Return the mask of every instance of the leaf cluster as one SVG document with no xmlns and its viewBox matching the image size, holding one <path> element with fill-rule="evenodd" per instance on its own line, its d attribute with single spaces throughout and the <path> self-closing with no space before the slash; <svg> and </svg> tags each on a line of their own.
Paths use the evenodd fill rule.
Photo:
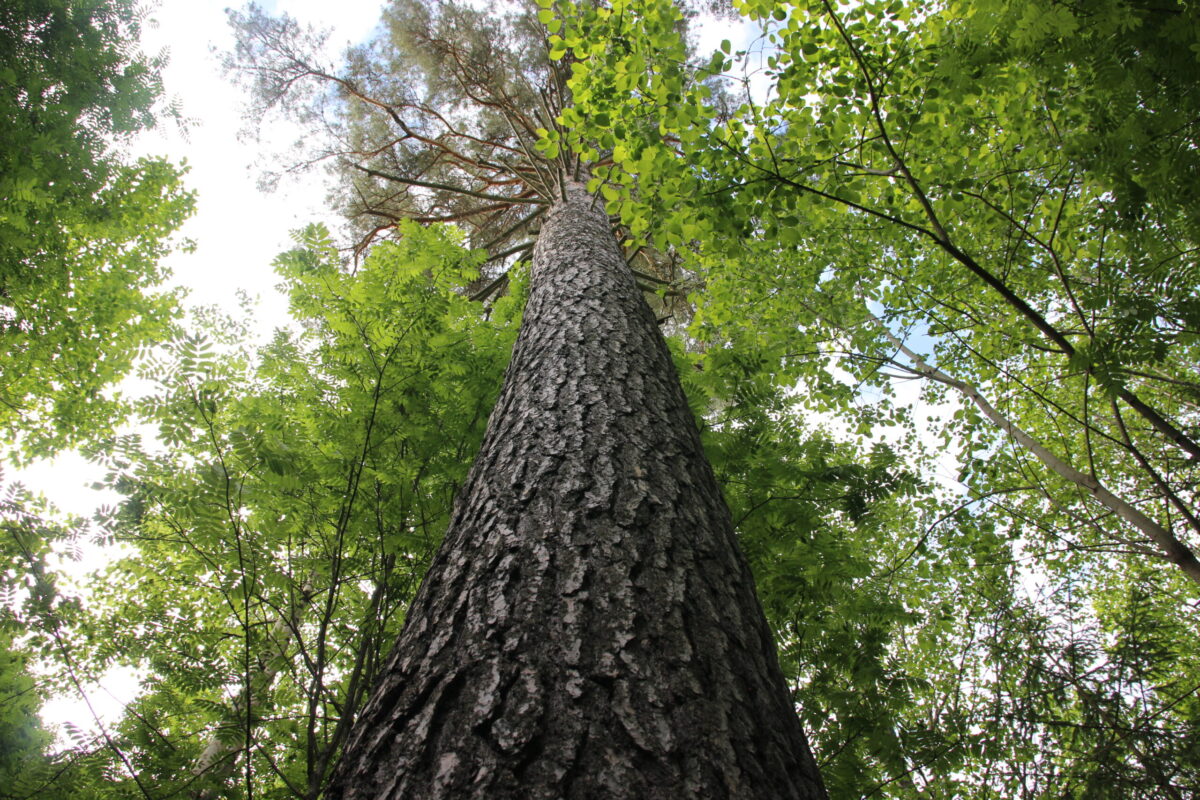
<svg viewBox="0 0 1200 800">
<path fill-rule="evenodd" d="M 114 737 L 133 774 L 157 792 L 186 791 L 205 797 L 317 797 L 403 619 L 406 605 L 442 535 L 455 491 L 480 438 L 516 328 L 517 299 L 505 298 L 486 321 L 458 288 L 477 273 L 480 256 L 464 248 L 454 231 L 409 224 L 398 242 L 378 245 L 356 270 L 346 268 L 325 229 L 315 225 L 297 233 L 297 246 L 279 257 L 276 265 L 290 298 L 294 330 L 282 330 L 258 353 L 245 352 L 243 325 L 215 314 L 200 321 L 201 329 L 166 344 L 145 367 L 157 389 L 140 408 L 167 450 L 124 436 L 100 453 L 125 501 L 105 514 L 107 537 L 131 552 L 98 575 L 87 619 L 74 630 L 81 656 L 98 672 L 119 664 L 138 668 L 144 692 L 129 708 Z"/>
<path fill-rule="evenodd" d="M 137 350 L 163 335 L 174 313 L 176 297 L 151 290 L 167 276 L 161 260 L 173 247 L 170 238 L 192 210 L 194 197 L 179 184 L 183 170 L 160 159 L 127 160 L 118 148 L 129 135 L 152 124 L 159 107 L 161 60 L 143 56 L 134 49 L 142 18 L 129 1 L 17 0 L 0 9 L 0 359 L 0 427 L 9 441 L 18 436 L 25 456 L 84 441 L 90 431 L 106 432 L 121 415 L 121 404 L 100 393 L 128 372 Z"/>
</svg>

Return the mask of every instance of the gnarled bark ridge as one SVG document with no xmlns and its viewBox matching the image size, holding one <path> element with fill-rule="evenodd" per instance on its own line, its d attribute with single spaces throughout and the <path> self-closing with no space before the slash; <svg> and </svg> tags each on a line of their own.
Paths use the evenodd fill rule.
<svg viewBox="0 0 1200 800">
<path fill-rule="evenodd" d="M 408 614 L 407 624 L 352 737 L 329 796 L 341 800 L 472 798 L 538 800 L 551 798 L 813 800 L 826 795 L 777 664 L 774 644 L 665 344 L 623 260 L 603 211 L 579 186 L 571 185 L 549 214 L 535 249 L 530 297 L 505 384 L 445 540 Z"/>
</svg>

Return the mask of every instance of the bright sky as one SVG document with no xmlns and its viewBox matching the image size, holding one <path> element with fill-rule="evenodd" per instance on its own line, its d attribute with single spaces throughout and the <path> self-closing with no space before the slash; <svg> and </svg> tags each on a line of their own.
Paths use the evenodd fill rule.
<svg viewBox="0 0 1200 800">
<path fill-rule="evenodd" d="M 191 169 L 186 182 L 199 193 L 199 211 L 183 231 L 199 245 L 194 254 L 177 256 L 171 263 L 178 281 L 190 289 L 193 302 L 235 306 L 235 292 L 240 288 L 261 296 L 268 316 L 281 317 L 284 308 L 273 289 L 276 280 L 269 264 L 277 253 L 289 246 L 288 231 L 311 221 L 328 217 L 324 210 L 324 191 L 319 173 L 287 183 L 271 194 L 260 193 L 256 186 L 261 158 L 258 144 L 241 136 L 244 95 L 226 78 L 220 65 L 221 53 L 233 49 L 233 37 L 226 19 L 227 0 L 165 0 L 153 16 L 158 23 L 145 32 L 145 48 L 150 54 L 165 47 L 171 59 L 164 78 L 167 95 L 180 100 L 184 116 L 196 122 L 185 132 L 170 124 L 143 137 L 138 150 L 147 153 L 164 153 L 174 160 L 185 159 Z M 269 13 L 285 13 L 319 28 L 333 28 L 329 43 L 335 56 L 349 44 L 363 40 L 376 24 L 381 0 L 342 0 L 334 4 L 320 0 L 278 0 L 264 4 Z M 279 128 L 262 132 L 263 138 L 286 144 L 297 139 L 300 132 Z"/>
</svg>

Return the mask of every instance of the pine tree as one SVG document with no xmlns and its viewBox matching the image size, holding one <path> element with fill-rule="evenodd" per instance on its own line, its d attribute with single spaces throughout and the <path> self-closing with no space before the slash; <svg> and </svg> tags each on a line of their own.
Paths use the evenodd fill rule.
<svg viewBox="0 0 1200 800">
<path fill-rule="evenodd" d="M 242 63 L 254 74 L 263 103 L 328 112 L 338 144 L 330 150 L 349 180 L 346 210 L 363 224 L 362 247 L 403 219 L 462 223 L 499 266 L 533 248 L 529 302 L 500 399 L 440 550 L 408 614 L 405 630 L 354 730 L 328 796 L 333 798 L 824 797 L 822 784 L 776 661 L 774 643 L 655 317 L 645 303 L 603 205 L 582 187 L 590 164 L 555 147 L 550 133 L 566 107 L 569 64 L 533 9 L 520 9 L 497 21 L 467 7 L 399 2 L 385 16 L 387 35 L 352 55 L 349 69 L 337 73 L 305 55 L 305 37 L 293 23 L 252 13 L 239 18 Z M 502 286 L 502 275 L 474 293 L 484 299 Z M 318 95 L 295 92 L 309 79 Z"/>
<path fill-rule="evenodd" d="M 552 206 L 535 248 L 530 299 L 505 385 L 441 551 L 411 608 L 404 632 L 349 744 L 336 797 L 608 797 L 619 798 L 746 797 L 823 797 L 817 773 L 775 661 L 774 645 L 664 342 L 618 249 L 606 216 L 580 186 L 567 184 L 565 197 Z"/>
</svg>

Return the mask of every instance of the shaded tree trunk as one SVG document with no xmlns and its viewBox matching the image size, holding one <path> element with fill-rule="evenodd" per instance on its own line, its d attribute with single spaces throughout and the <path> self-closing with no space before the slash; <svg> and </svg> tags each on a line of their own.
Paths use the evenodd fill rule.
<svg viewBox="0 0 1200 800">
<path fill-rule="evenodd" d="M 406 626 L 356 727 L 328 796 L 342 800 L 467 798 L 754 799 L 825 798 L 825 793 L 777 663 L 774 644 L 664 341 L 622 258 L 603 210 L 578 185 L 551 209 L 535 249 L 530 295 L 520 336 L 482 448 L 458 503 L 446 537 L 409 612 Z"/>
</svg>

